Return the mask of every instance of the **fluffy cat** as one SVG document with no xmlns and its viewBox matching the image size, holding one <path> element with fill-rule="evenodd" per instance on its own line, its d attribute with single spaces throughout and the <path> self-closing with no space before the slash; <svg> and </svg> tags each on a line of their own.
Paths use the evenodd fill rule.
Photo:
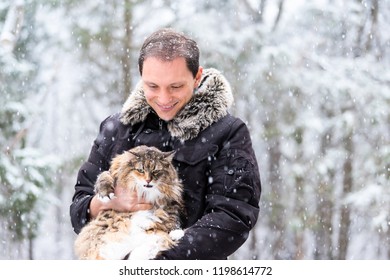
<svg viewBox="0 0 390 280">
<path fill-rule="evenodd" d="M 139 211 L 130 213 L 111 210 L 101 211 L 97 217 L 89 222 L 82 230 L 75 241 L 75 253 L 79 259 L 152 259 L 161 251 L 171 248 L 175 243 L 184 234 L 180 227 L 179 217 L 183 208 L 182 187 L 176 171 L 172 164 L 173 152 L 162 152 L 155 147 L 139 146 L 117 156 L 113 159 L 109 170 L 103 172 L 98 176 L 95 186 L 95 191 L 103 201 L 114 198 L 114 189 L 117 184 L 136 191 L 139 197 L 143 197 L 154 206 L 151 210 Z"/>
</svg>

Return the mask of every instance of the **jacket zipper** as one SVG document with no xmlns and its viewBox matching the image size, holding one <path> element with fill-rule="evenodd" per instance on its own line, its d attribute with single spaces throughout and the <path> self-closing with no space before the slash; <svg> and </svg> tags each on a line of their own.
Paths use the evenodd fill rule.
<svg viewBox="0 0 390 280">
<path fill-rule="evenodd" d="M 159 120 L 159 130 L 162 130 L 163 124 L 163 122 L 160 118 Z"/>
</svg>

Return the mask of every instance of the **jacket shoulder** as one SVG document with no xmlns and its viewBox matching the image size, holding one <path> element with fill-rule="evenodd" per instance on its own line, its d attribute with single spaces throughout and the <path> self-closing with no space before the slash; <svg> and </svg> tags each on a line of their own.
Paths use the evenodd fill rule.
<svg viewBox="0 0 390 280">
<path fill-rule="evenodd" d="M 248 134 L 245 123 L 240 119 L 232 115 L 228 114 L 199 133 L 197 137 L 176 145 L 175 150 L 176 150 L 175 159 L 184 162 L 188 164 L 193 165 L 205 160 L 211 156 L 215 156 L 220 151 L 228 146 L 230 146 L 233 140 L 232 138 L 241 138 L 242 136 L 246 139 Z"/>
<path fill-rule="evenodd" d="M 123 139 L 127 140 L 133 126 L 128 125 L 124 125 L 120 120 L 120 113 L 116 113 L 107 117 L 100 125 L 99 133 L 94 143 L 97 147 L 97 151 L 103 156 L 105 157 L 107 161 L 110 161 L 113 156 L 117 153 L 119 149 L 122 145 Z"/>
<path fill-rule="evenodd" d="M 216 138 L 218 143 L 224 143 L 230 141 L 231 138 L 239 138 L 243 137 L 246 138 L 250 138 L 249 130 L 246 125 L 241 119 L 230 114 L 228 114 L 213 124 L 207 129 L 202 133 L 204 137 L 211 138 Z"/>
</svg>

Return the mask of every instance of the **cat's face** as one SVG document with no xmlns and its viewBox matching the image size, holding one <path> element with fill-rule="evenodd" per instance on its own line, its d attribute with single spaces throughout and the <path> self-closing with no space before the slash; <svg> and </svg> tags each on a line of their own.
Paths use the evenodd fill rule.
<svg viewBox="0 0 390 280">
<path fill-rule="evenodd" d="M 143 196 L 146 200 L 150 201 L 154 201 L 159 198 L 165 195 L 165 185 L 169 185 L 172 179 L 171 177 L 172 175 L 170 164 L 167 160 L 163 155 L 156 152 L 149 152 L 147 153 L 141 153 L 135 154 L 136 156 L 130 163 L 133 167 L 129 174 L 132 178 L 138 192 L 139 196 Z"/>
<path fill-rule="evenodd" d="M 172 164 L 173 153 L 164 153 L 153 147 L 140 146 L 122 154 L 122 160 L 116 162 L 114 158 L 113 167 L 116 163 L 117 172 L 116 176 L 118 181 L 121 185 L 137 191 L 139 197 L 143 197 L 147 201 L 153 203 L 159 199 L 163 199 L 166 197 L 170 197 L 178 195 L 181 191 L 178 187 L 178 179 L 177 174 Z"/>
</svg>

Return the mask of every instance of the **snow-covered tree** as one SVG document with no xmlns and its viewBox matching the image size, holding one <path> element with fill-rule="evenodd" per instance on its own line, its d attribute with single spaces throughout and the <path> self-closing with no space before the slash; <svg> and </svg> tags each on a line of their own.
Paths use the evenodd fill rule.
<svg viewBox="0 0 390 280">
<path fill-rule="evenodd" d="M 41 221 L 41 215 L 46 198 L 46 192 L 50 188 L 52 175 L 56 165 L 54 159 L 47 155 L 43 155 L 39 150 L 27 144 L 28 135 L 32 125 L 31 121 L 32 109 L 27 99 L 37 91 L 38 86 L 35 81 L 37 70 L 35 62 L 30 55 L 29 46 L 34 43 L 35 35 L 26 30 L 26 22 L 30 27 L 34 27 L 34 6 L 31 2 L 19 1 L 10 2 L 0 5 L 0 104 L 0 126 L 1 130 L 0 141 L 0 221 L 6 231 L 2 232 L 2 237 L 8 244 L 28 242 L 28 252 L 19 252 L 21 256 L 33 258 L 32 242 L 36 236 L 38 227 Z"/>
<path fill-rule="evenodd" d="M 390 130 L 390 96 L 389 55 L 390 2 L 382 0 L 326 0 L 308 1 L 224 0 L 208 1 L 134 0 L 96 1 L 84 0 L 49 1 L 20 0 L 0 3 L 0 30 L 3 34 L 0 49 L 0 102 L 1 150 L 0 167 L 1 181 L 0 206 L 9 201 L 6 190 L 32 190 L 40 195 L 39 201 L 49 199 L 56 218 L 35 219 L 42 225 L 35 247 L 41 258 L 71 258 L 73 236 L 68 219 L 68 209 L 71 199 L 76 172 L 88 154 L 91 142 L 96 135 L 99 123 L 109 114 L 117 112 L 139 78 L 137 61 L 138 50 L 145 37 L 158 28 L 170 26 L 195 38 L 201 48 L 201 64 L 205 67 L 216 67 L 225 74 L 232 85 L 235 101 L 232 112 L 247 122 L 258 158 L 263 186 L 259 220 L 248 241 L 232 258 L 255 259 L 388 259 L 390 255 L 390 197 L 389 188 Z M 57 167 L 54 176 L 47 176 L 50 163 L 44 165 L 33 146 L 46 154 L 55 154 Z M 24 3 L 23 17 L 11 16 L 10 9 Z M 24 178 L 18 189 L 9 183 L 16 178 Z M 57 249 L 47 250 L 46 242 L 52 242 Z M 7 225 L 19 219 L 8 215 Z M 39 207 L 31 211 L 38 217 Z M 49 185 L 53 185 L 52 191 L 46 191 Z M 14 8 L 13 15 L 18 15 L 18 9 Z M 23 255 L 12 255 L 15 259 Z"/>
</svg>

